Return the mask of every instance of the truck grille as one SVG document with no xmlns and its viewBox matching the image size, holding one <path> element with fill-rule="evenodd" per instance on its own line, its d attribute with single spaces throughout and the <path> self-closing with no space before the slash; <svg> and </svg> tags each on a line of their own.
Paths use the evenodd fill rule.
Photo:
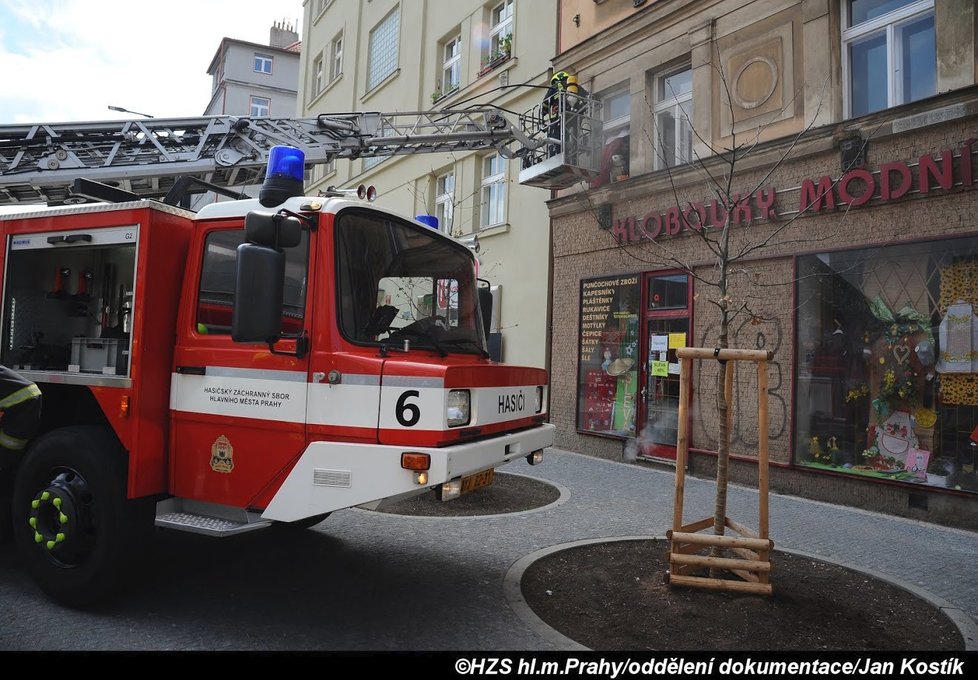
<svg viewBox="0 0 978 680">
<path fill-rule="evenodd" d="M 339 487 L 351 487 L 352 476 L 350 471 L 342 470 L 314 469 L 313 474 L 313 484 L 318 486 Z"/>
</svg>

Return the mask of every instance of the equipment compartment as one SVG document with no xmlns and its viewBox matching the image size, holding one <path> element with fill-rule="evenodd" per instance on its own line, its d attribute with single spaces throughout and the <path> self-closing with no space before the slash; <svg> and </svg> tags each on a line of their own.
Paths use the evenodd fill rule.
<svg viewBox="0 0 978 680">
<path fill-rule="evenodd" d="M 7 256 L 4 274 L 3 341 L 0 362 L 17 370 L 32 372 L 40 371 L 128 376 L 132 306 L 135 278 L 138 227 L 130 226 L 11 236 L 7 244 Z"/>
</svg>

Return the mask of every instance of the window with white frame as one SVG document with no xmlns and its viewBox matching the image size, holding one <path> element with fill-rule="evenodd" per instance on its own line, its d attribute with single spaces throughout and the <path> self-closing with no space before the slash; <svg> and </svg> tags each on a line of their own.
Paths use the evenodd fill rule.
<svg viewBox="0 0 978 680">
<path fill-rule="evenodd" d="M 317 13 L 322 13 L 329 4 L 333 0 L 317 0 Z"/>
<path fill-rule="evenodd" d="M 260 73 L 271 74 L 272 70 L 273 56 L 255 53 L 254 58 L 254 71 Z"/>
<path fill-rule="evenodd" d="M 485 228 L 505 223 L 506 193 L 507 184 L 506 169 L 506 161 L 498 153 L 482 159 L 481 200 L 481 227 Z"/>
<path fill-rule="evenodd" d="M 399 7 L 396 7 L 369 33 L 368 70 L 366 88 L 369 92 L 397 69 L 398 59 L 399 31 Z"/>
<path fill-rule="evenodd" d="M 440 91 L 442 95 L 452 92 L 459 88 L 461 76 L 461 53 L 462 45 L 461 36 L 457 36 L 442 45 L 442 58 L 443 62 L 442 71 L 441 87 Z"/>
<path fill-rule="evenodd" d="M 270 99 L 264 97 L 250 96 L 250 113 L 251 117 L 267 117 L 270 112 Z"/>
<path fill-rule="evenodd" d="M 513 28 L 514 0 L 504 0 L 492 8 L 490 15 L 489 48 L 488 60 L 491 61 L 502 55 L 510 56 L 511 52 Z"/>
<path fill-rule="evenodd" d="M 319 55 L 314 59 L 313 74 L 313 94 L 316 95 L 322 92 L 325 84 L 324 75 L 323 55 Z"/>
<path fill-rule="evenodd" d="M 603 142 L 602 165 L 600 172 L 602 182 L 615 181 L 629 174 L 630 122 L 631 98 L 627 84 L 601 96 L 603 123 Z"/>
<path fill-rule="evenodd" d="M 452 234 L 454 210 L 455 192 L 455 173 L 452 171 L 439 175 L 436 179 L 435 214 L 438 219 L 440 230 L 447 234 Z"/>
<path fill-rule="evenodd" d="M 654 80 L 655 168 L 657 170 L 689 163 L 692 156 L 692 69 L 688 66 L 657 75 Z"/>
<path fill-rule="evenodd" d="M 843 0 L 842 30 L 843 56 L 847 117 L 856 117 L 930 96 L 936 94 L 936 45 L 934 0 Z"/>
<path fill-rule="evenodd" d="M 331 82 L 343 74 L 343 34 L 341 33 L 332 40 L 330 50 L 330 63 L 329 82 Z"/>
</svg>

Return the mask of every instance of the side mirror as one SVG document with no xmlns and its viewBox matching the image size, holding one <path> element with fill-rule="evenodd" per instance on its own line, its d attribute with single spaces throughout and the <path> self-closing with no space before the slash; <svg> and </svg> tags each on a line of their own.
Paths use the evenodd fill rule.
<svg viewBox="0 0 978 680">
<path fill-rule="evenodd" d="M 284 253 L 273 248 L 244 242 L 237 249 L 234 303 L 232 311 L 232 341 L 246 343 L 275 343 L 281 335 L 286 257 Z"/>
<path fill-rule="evenodd" d="M 264 211 L 251 211 L 246 215 L 245 222 L 246 240 L 251 243 L 270 248 L 289 248 L 298 246 L 301 241 L 302 225 L 300 220 L 296 217 L 282 213 L 276 213 Z"/>
</svg>

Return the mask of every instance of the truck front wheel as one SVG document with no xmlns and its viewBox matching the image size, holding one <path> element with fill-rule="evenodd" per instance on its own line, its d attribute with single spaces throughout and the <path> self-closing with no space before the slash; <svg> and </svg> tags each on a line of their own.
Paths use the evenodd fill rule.
<svg viewBox="0 0 978 680">
<path fill-rule="evenodd" d="M 126 500 L 126 454 L 112 433 L 102 428 L 72 427 L 50 432 L 37 439 L 28 450 L 19 468 L 15 482 L 12 508 L 14 537 L 29 572 L 38 585 L 53 599 L 69 606 L 87 606 L 108 595 L 131 573 L 130 566 L 144 540 L 152 534 L 154 503 L 149 499 Z"/>
</svg>

